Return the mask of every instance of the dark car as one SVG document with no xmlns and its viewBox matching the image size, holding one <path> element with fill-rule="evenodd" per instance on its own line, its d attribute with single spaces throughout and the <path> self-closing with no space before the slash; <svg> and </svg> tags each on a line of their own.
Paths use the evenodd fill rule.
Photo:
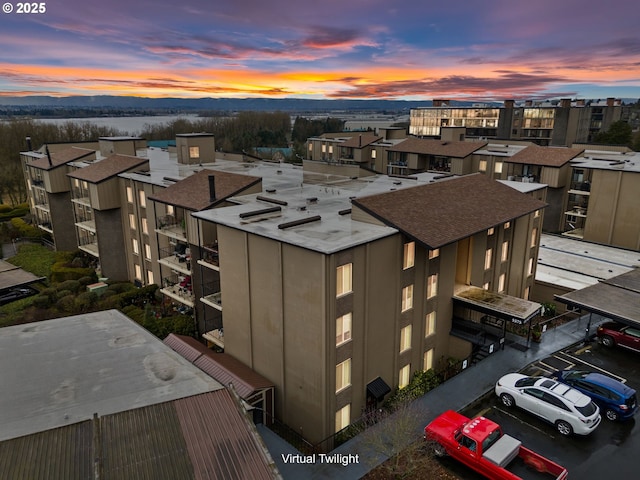
<svg viewBox="0 0 640 480">
<path fill-rule="evenodd" d="M 3 305 L 19 299 L 33 295 L 38 292 L 31 288 L 15 288 L 10 290 L 1 292 L 0 295 L 0 305 Z"/>
<path fill-rule="evenodd" d="M 559 381 L 589 396 L 600 408 L 606 418 L 611 421 L 628 419 L 634 416 L 638 409 L 636 391 L 623 383 L 608 376 L 592 372 L 572 370 L 556 371 L 553 377 Z"/>
<path fill-rule="evenodd" d="M 615 322 L 607 322 L 597 328 L 597 332 L 596 333 L 603 345 L 610 347 L 617 345 L 640 352 L 640 329 Z"/>
</svg>

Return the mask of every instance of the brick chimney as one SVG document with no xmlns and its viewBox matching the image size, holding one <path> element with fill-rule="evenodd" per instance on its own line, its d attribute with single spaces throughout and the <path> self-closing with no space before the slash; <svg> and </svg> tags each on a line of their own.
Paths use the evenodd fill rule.
<svg viewBox="0 0 640 480">
<path fill-rule="evenodd" d="M 532 107 L 533 105 L 533 101 L 531 100 L 527 100 L 526 99 L 524 107 L 525 106 L 526 107 Z"/>
<path fill-rule="evenodd" d="M 571 99 L 570 99 L 565 98 L 560 100 L 560 106 L 563 108 L 570 108 L 571 106 Z"/>
<path fill-rule="evenodd" d="M 450 102 L 450 100 L 446 99 L 434 99 L 432 102 L 433 106 L 435 107 L 439 107 L 448 106 Z"/>
<path fill-rule="evenodd" d="M 515 102 L 515 100 L 511 99 L 504 101 L 504 107 L 507 108 L 514 108 Z"/>
<path fill-rule="evenodd" d="M 210 198 L 210 203 L 214 203 L 216 201 L 215 182 L 215 176 L 213 175 L 208 175 L 209 190 Z"/>
<path fill-rule="evenodd" d="M 610 97 L 606 99 L 606 105 L 609 107 L 613 107 L 615 102 L 615 99 L 612 97 Z"/>
</svg>

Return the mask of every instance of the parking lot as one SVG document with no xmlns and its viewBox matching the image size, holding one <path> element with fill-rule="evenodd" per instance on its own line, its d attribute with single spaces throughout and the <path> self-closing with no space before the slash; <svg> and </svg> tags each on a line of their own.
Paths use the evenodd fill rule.
<svg viewBox="0 0 640 480">
<path fill-rule="evenodd" d="M 520 409 L 504 407 L 498 398 L 492 393 L 461 413 L 471 417 L 482 415 L 495 421 L 510 435 L 521 440 L 525 445 L 568 469 L 570 479 L 595 479 L 612 478 L 629 479 L 638 477 L 636 452 L 640 451 L 640 437 L 635 419 L 625 422 L 611 422 L 603 418 L 601 423 L 591 435 L 584 437 L 577 436 L 563 437 L 557 432 L 555 427 Z M 595 340 L 589 345 L 572 347 L 556 353 L 529 366 L 521 372 L 527 375 L 550 376 L 554 371 L 562 369 L 576 369 L 602 373 L 625 383 L 636 390 L 640 390 L 640 354 L 618 348 L 608 349 Z M 463 478 L 483 478 L 448 461 L 446 465 Z"/>
</svg>

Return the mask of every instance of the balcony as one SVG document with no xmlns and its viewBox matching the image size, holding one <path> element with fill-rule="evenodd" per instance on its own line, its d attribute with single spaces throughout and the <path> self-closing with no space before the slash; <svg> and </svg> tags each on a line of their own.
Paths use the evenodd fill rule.
<svg viewBox="0 0 640 480">
<path fill-rule="evenodd" d="M 83 221 L 75 223 L 77 227 L 95 234 L 96 232 L 96 228 L 95 221 L 93 220 L 89 220 L 87 221 Z"/>
<path fill-rule="evenodd" d="M 87 241 L 84 243 L 82 243 L 77 247 L 81 250 L 97 258 L 99 258 L 99 254 L 98 245 L 97 239 L 93 241 Z"/>
<path fill-rule="evenodd" d="M 38 227 L 43 230 L 51 234 L 53 234 L 53 232 L 52 225 L 50 221 L 43 221 L 38 223 Z"/>
<path fill-rule="evenodd" d="M 160 259 L 157 261 L 161 264 L 170 268 L 175 271 L 188 275 L 191 275 L 191 255 L 188 253 L 189 249 L 183 244 L 179 244 L 174 247 L 161 248 L 159 252 Z M 182 245 L 185 248 L 178 248 Z"/>
<path fill-rule="evenodd" d="M 179 219 L 172 215 L 166 215 L 157 219 L 157 227 L 155 231 L 168 237 L 185 242 L 187 241 L 184 219 Z"/>
<path fill-rule="evenodd" d="M 72 198 L 72 202 L 82 205 L 90 207 L 91 206 L 90 199 L 88 196 L 83 196 L 85 197 L 74 197 Z"/>
<path fill-rule="evenodd" d="M 197 261 L 198 264 L 207 268 L 219 271 L 219 252 L 218 248 L 217 243 L 213 243 L 215 244 L 206 245 L 201 248 L 202 258 Z"/>
<path fill-rule="evenodd" d="M 203 333 L 202 337 L 209 342 L 214 344 L 224 349 L 224 339 L 223 328 L 218 328 L 220 329 L 216 329 Z"/>
<path fill-rule="evenodd" d="M 195 299 L 192 291 L 191 278 L 189 275 L 184 276 L 180 275 L 172 275 L 163 279 L 163 287 L 160 291 L 165 295 L 176 301 L 189 307 L 193 308 Z"/>
<path fill-rule="evenodd" d="M 221 293 L 220 289 L 219 282 L 212 282 L 203 285 L 203 297 L 199 298 L 202 303 L 207 305 L 220 311 L 222 311 L 222 302 Z"/>
</svg>

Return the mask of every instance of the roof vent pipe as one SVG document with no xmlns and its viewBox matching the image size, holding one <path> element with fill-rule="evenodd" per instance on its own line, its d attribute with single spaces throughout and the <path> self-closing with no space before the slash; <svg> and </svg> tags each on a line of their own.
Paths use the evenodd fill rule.
<svg viewBox="0 0 640 480">
<path fill-rule="evenodd" d="M 29 136 L 26 137 L 27 149 L 28 151 L 32 151 L 32 146 L 31 137 Z"/>
<path fill-rule="evenodd" d="M 215 182 L 215 176 L 213 175 L 209 175 L 208 178 L 209 186 L 210 202 L 213 203 L 216 201 Z"/>
</svg>

